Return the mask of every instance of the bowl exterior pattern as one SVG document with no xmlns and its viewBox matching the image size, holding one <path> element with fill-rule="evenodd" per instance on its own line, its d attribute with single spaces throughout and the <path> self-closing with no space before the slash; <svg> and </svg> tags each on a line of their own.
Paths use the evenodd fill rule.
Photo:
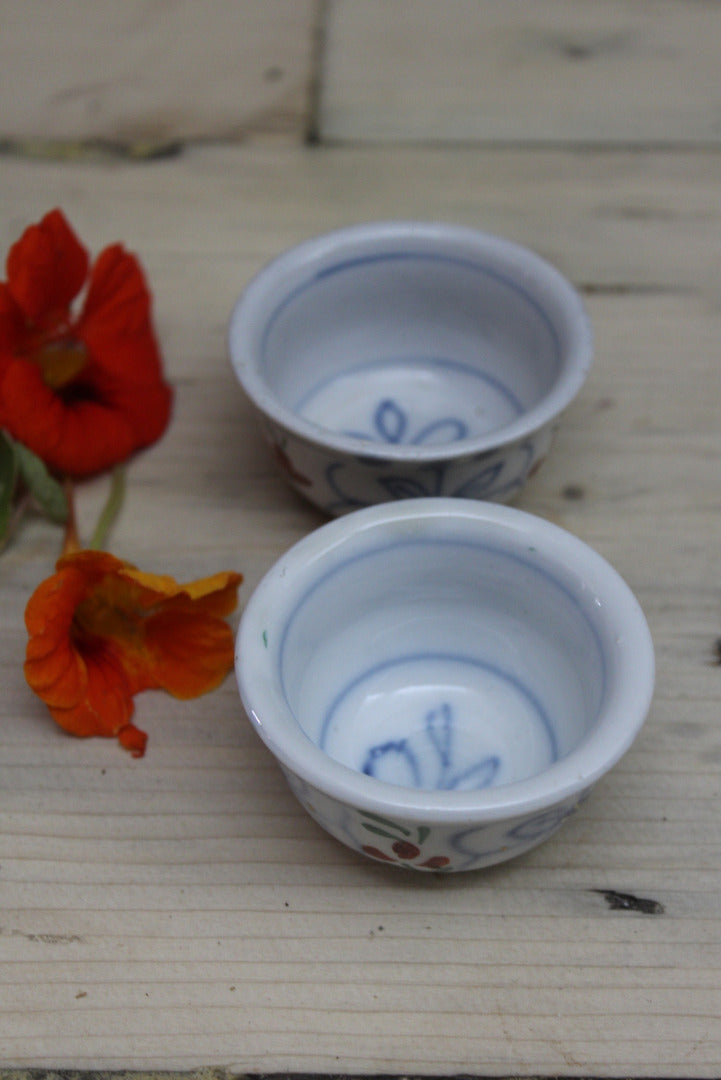
<svg viewBox="0 0 721 1080">
<path fill-rule="evenodd" d="M 479 825 L 423 825 L 396 817 L 392 819 L 353 807 L 321 792 L 288 770 L 282 768 L 289 786 L 304 809 L 330 834 L 355 851 L 379 862 L 424 872 L 454 872 L 481 869 L 516 857 L 546 841 L 590 794 L 590 787 L 545 809 L 523 815 Z"/>
<path fill-rule="evenodd" d="M 338 516 L 370 505 L 404 499 L 442 496 L 475 499 L 504 503 L 513 499 L 542 464 L 550 447 L 558 423 L 549 424 L 532 435 L 496 450 L 428 462 L 398 461 L 368 456 L 337 453 L 332 456 L 303 439 L 261 417 L 262 431 L 277 464 L 288 481 L 300 494 L 331 516 Z"/>
</svg>

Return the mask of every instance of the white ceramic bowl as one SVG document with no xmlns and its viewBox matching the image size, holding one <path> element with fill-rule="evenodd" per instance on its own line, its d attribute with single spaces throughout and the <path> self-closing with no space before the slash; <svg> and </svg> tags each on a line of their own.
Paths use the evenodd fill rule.
<svg viewBox="0 0 721 1080">
<path fill-rule="evenodd" d="M 391 222 L 355 226 L 313 239 L 281 255 L 252 280 L 234 309 L 229 330 L 229 350 L 235 373 L 261 417 L 262 429 L 289 481 L 304 495 L 331 515 L 393 499 L 442 495 L 506 501 L 516 494 L 546 455 L 558 417 L 582 386 L 592 359 L 592 335 L 582 302 L 570 283 L 548 263 L 522 246 L 469 228 L 418 222 Z"/>
<path fill-rule="evenodd" d="M 270 570 L 250 599 L 238 630 L 236 672 L 243 706 L 259 735 L 277 759 L 299 801 L 324 828 L 360 853 L 420 869 L 470 870 L 513 857 L 547 838 L 630 746 L 645 718 L 654 686 L 653 646 L 642 611 L 626 584 L 604 559 L 571 534 L 522 511 L 490 503 L 443 498 L 386 503 L 332 521 L 300 541 Z"/>
</svg>

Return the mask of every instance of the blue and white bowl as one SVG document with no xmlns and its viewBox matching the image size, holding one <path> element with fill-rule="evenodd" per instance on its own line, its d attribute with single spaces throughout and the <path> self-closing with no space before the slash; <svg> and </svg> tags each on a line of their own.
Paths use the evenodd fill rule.
<svg viewBox="0 0 721 1080">
<path fill-rule="evenodd" d="M 328 523 L 295 545 L 268 573 L 249 600 L 237 636 L 236 674 L 244 709 L 304 807 L 330 834 L 371 858 L 426 870 L 471 870 L 516 856 L 550 835 L 630 746 L 645 719 L 654 686 L 653 646 L 642 611 L 625 582 L 598 554 L 564 530 L 519 510 L 489 503 L 440 498 L 402 501 L 363 509 Z"/>
<path fill-rule="evenodd" d="M 281 255 L 252 280 L 234 309 L 229 328 L 229 350 L 235 373 L 261 418 L 262 429 L 289 481 L 305 496 L 332 516 L 382 501 L 439 495 L 505 501 L 515 496 L 546 455 L 559 416 L 581 388 L 592 360 L 592 334 L 580 297 L 567 280 L 547 262 L 521 246 L 469 228 L 420 222 L 390 222 L 356 226 L 315 238 Z"/>
</svg>

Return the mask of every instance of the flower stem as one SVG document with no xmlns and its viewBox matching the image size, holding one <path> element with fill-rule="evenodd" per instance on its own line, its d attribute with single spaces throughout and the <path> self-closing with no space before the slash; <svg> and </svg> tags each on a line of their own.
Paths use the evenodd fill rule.
<svg viewBox="0 0 721 1080">
<path fill-rule="evenodd" d="M 89 545 L 90 550 L 103 550 L 108 533 L 121 511 L 125 496 L 125 467 L 119 466 L 113 470 L 110 490 L 104 507 L 99 518 Z"/>
<path fill-rule="evenodd" d="M 63 484 L 68 508 L 68 513 L 65 525 L 62 555 L 73 554 L 81 549 L 81 545 L 78 532 L 74 495 L 75 491 L 74 481 L 69 477 L 66 477 Z"/>
</svg>

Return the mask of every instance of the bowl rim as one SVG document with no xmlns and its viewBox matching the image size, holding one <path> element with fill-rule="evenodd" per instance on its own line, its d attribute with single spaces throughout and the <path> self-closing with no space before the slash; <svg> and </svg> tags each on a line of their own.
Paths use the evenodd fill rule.
<svg viewBox="0 0 721 1080">
<path fill-rule="evenodd" d="M 269 261 L 250 279 L 232 309 L 226 338 L 231 365 L 242 388 L 259 412 L 299 439 L 332 452 L 374 460 L 425 464 L 481 454 L 512 445 L 538 432 L 558 417 L 578 393 L 591 367 L 594 349 L 592 327 L 583 300 L 574 286 L 554 265 L 532 250 L 510 239 L 472 227 L 442 222 L 400 219 L 356 224 L 311 237 L 290 248 Z M 562 313 L 569 342 L 561 372 L 550 390 L 532 407 L 496 430 L 446 443 L 423 445 L 379 442 L 333 431 L 296 413 L 277 398 L 261 374 L 248 345 L 264 324 L 268 301 L 285 277 L 303 268 L 310 277 L 331 262 L 341 263 L 362 251 L 372 252 L 372 246 L 404 242 L 427 245 L 428 250 L 451 245 L 490 260 L 498 274 L 501 267 L 516 289 L 526 292 L 534 306 L 540 306 L 533 293 L 542 289 L 553 294 Z"/>
<path fill-rule="evenodd" d="M 513 507 L 456 498 L 437 497 L 406 500 L 370 506 L 326 523 L 293 545 L 263 576 L 245 607 L 236 636 L 235 673 L 241 701 L 252 726 L 282 767 L 323 794 L 362 811 L 418 822 L 456 824 L 514 818 L 541 811 L 572 798 L 579 798 L 627 752 L 644 723 L 654 694 L 655 661 L 652 637 L 641 606 L 624 579 L 601 555 L 576 536 L 542 518 Z M 372 545 L 373 535 L 400 522 L 418 525 L 449 516 L 476 524 L 481 538 L 484 532 L 502 533 L 536 550 L 540 559 L 569 571 L 578 592 L 594 598 L 616 644 L 613 684 L 608 688 L 596 727 L 577 747 L 542 773 L 528 779 L 477 791 L 431 791 L 394 785 L 360 773 L 328 756 L 300 729 L 274 675 L 272 658 L 277 653 L 267 645 L 298 597 L 293 591 L 298 576 L 352 539 L 354 545 L 365 536 Z"/>
</svg>

